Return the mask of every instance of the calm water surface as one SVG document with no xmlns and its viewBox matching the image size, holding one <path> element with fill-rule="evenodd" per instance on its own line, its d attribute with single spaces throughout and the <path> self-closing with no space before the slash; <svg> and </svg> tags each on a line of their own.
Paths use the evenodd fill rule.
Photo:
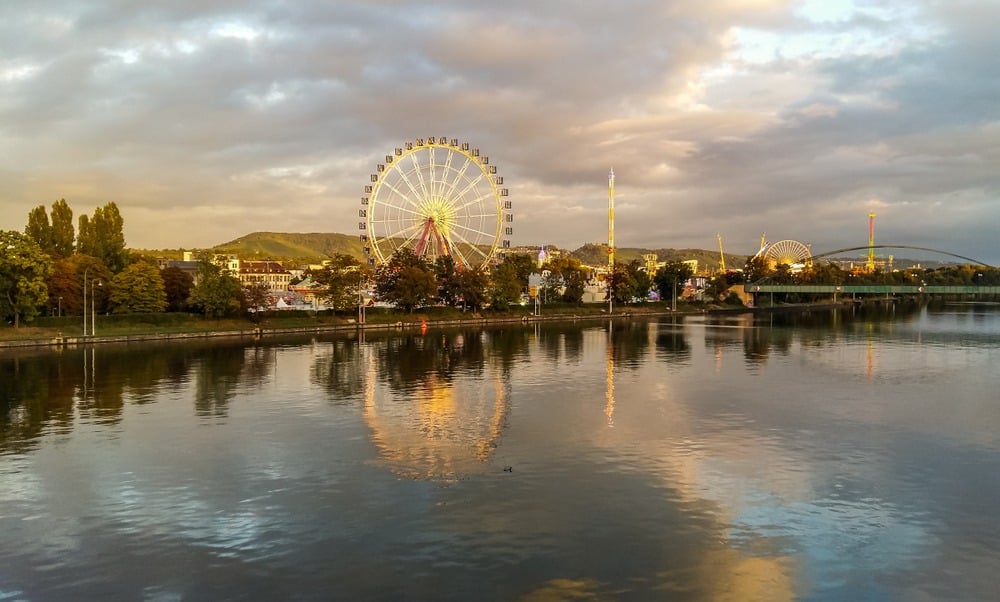
<svg viewBox="0 0 1000 602">
<path fill-rule="evenodd" d="M 995 600 L 1000 563 L 1000 309 L 976 304 L 790 315 L 737 316 L 456 330 L 268 340 L 0 353 L 0 600 L 445 599 L 472 600 Z"/>
</svg>

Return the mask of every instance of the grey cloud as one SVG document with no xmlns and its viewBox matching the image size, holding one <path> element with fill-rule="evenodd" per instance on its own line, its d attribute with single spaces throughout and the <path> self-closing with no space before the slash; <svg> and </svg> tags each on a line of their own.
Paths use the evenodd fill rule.
<svg viewBox="0 0 1000 602">
<path fill-rule="evenodd" d="M 784 0 L 745 2 L 534 2 L 474 3 L 352 2 L 121 2 L 9 2 L 0 7 L 0 196 L 0 227 L 22 229 L 30 207 L 66 196 L 79 213 L 112 199 L 124 210 L 130 244 L 142 247 L 206 246 L 256 230 L 354 232 L 358 197 L 375 163 L 409 138 L 445 135 L 469 141 L 491 157 L 508 183 L 516 209 L 515 244 L 548 243 L 569 247 L 606 237 L 606 173 L 613 165 L 618 175 L 617 243 L 621 246 L 712 248 L 717 231 L 727 240 L 727 252 L 753 252 L 762 230 L 829 249 L 864 239 L 866 213 L 877 206 L 880 231 L 911 243 L 931 241 L 962 254 L 1000 256 L 990 230 L 1000 217 L 997 200 L 997 46 L 987 24 L 996 21 L 996 5 L 892 3 L 885 14 L 863 12 L 836 23 L 809 23 Z M 747 63 L 729 55 L 734 26 L 787 34 L 850 35 L 898 41 L 892 53 L 774 57 L 771 62 Z"/>
</svg>

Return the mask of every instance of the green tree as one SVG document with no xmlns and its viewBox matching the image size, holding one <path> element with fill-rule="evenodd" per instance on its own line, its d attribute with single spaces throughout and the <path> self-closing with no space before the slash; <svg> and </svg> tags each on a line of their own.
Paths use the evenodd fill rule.
<svg viewBox="0 0 1000 602">
<path fill-rule="evenodd" d="M 716 300 L 722 299 L 733 285 L 742 284 L 744 281 L 742 272 L 733 270 L 719 273 L 706 284 L 705 295 L 707 299 Z M 731 299 L 727 298 L 727 302 L 731 302 Z"/>
<path fill-rule="evenodd" d="M 619 263 L 615 263 L 608 281 L 608 293 L 613 299 L 615 303 L 622 304 L 626 304 L 630 302 L 634 295 L 635 283 L 627 264 Z"/>
<path fill-rule="evenodd" d="M 123 231 L 123 219 L 115 203 L 111 202 L 95 209 L 93 217 L 89 218 L 85 214 L 80 216 L 77 240 L 77 252 L 97 257 L 114 273 L 120 272 L 127 264 L 128 258 Z"/>
<path fill-rule="evenodd" d="M 340 253 L 336 253 L 326 262 L 322 269 L 313 271 L 309 274 L 313 281 L 324 287 L 322 295 L 325 305 L 340 311 L 349 309 L 358 305 L 358 288 L 362 280 L 366 278 L 359 261 L 352 256 Z"/>
<path fill-rule="evenodd" d="M 744 269 L 744 276 L 747 283 L 755 282 L 769 275 L 770 271 L 770 267 L 766 258 L 759 256 L 753 256 L 747 259 Z"/>
<path fill-rule="evenodd" d="M 412 312 L 414 308 L 425 304 L 436 295 L 438 287 L 434 272 L 424 259 L 415 255 L 409 248 L 401 248 L 396 251 L 388 262 L 375 269 L 375 292 L 379 299 L 392 303 L 408 312 Z"/>
<path fill-rule="evenodd" d="M 672 299 L 675 290 L 679 291 L 683 285 L 693 274 L 693 270 L 690 264 L 679 261 L 675 261 L 667 263 L 658 269 L 653 279 L 654 284 L 659 292 L 661 299 Z"/>
<path fill-rule="evenodd" d="M 201 259 L 199 263 L 199 275 L 197 283 L 191 292 L 189 300 L 189 305 L 197 309 L 209 317 L 221 317 L 237 313 L 241 308 L 241 302 L 243 295 L 239 280 L 231 275 L 226 270 L 206 259 Z"/>
<path fill-rule="evenodd" d="M 519 274 L 518 264 L 510 259 L 514 257 L 523 257 L 523 255 L 514 255 L 498 265 L 493 271 L 489 292 L 491 308 L 498 311 L 505 311 L 512 305 L 518 303 L 521 295 L 527 285 L 527 276 L 522 283 Z"/>
<path fill-rule="evenodd" d="M 104 313 L 109 309 L 108 305 L 110 284 L 113 275 L 99 258 L 86 255 L 76 254 L 68 259 L 75 262 L 77 278 L 81 293 L 87 293 L 81 296 L 81 308 L 84 297 L 87 303 L 87 313 L 92 309 L 99 314 Z M 82 290 L 86 285 L 86 291 Z"/>
<path fill-rule="evenodd" d="M 454 306 L 457 300 L 461 295 L 460 289 L 461 287 L 459 273 L 454 260 L 450 255 L 443 255 L 436 258 L 434 265 L 434 271 L 439 286 L 438 295 L 439 299 L 445 304 L 449 306 Z"/>
<path fill-rule="evenodd" d="M 252 322 L 260 322 L 263 313 L 270 308 L 271 292 L 267 284 L 261 282 L 257 282 L 243 288 L 243 306 L 247 309 Z"/>
<path fill-rule="evenodd" d="M 51 211 L 51 254 L 57 258 L 66 258 L 72 255 L 74 251 L 75 234 L 73 222 L 73 212 L 64 198 L 53 203 Z"/>
<path fill-rule="evenodd" d="M 527 289 L 529 275 L 537 271 L 535 258 L 527 254 L 520 253 L 508 255 L 501 265 L 507 264 L 512 271 L 514 276 L 520 284 L 522 291 Z"/>
<path fill-rule="evenodd" d="M 28 220 L 25 229 L 25 235 L 45 252 L 50 253 L 52 246 L 53 234 L 47 211 L 44 205 L 39 205 L 31 210 L 28 215 Z"/>
<path fill-rule="evenodd" d="M 477 311 L 484 306 L 488 298 L 487 291 L 489 284 L 489 279 L 483 269 L 462 269 L 457 273 L 456 302 L 462 304 L 463 309 L 468 308 Z"/>
<path fill-rule="evenodd" d="M 585 286 L 589 275 L 588 271 L 577 258 L 567 255 L 560 255 L 549 260 L 542 268 L 550 272 L 545 281 L 545 300 L 559 300 L 569 303 L 578 303 L 582 301 Z"/>
<path fill-rule="evenodd" d="M 0 299 L 0 314 L 12 317 L 15 328 L 19 327 L 22 318 L 26 321 L 30 321 L 39 313 L 38 308 L 45 305 L 48 299 L 46 282 L 52 271 L 52 261 L 38 245 L 27 236 L 15 231 L 0 231 Z"/>
<path fill-rule="evenodd" d="M 164 283 L 159 269 L 155 265 L 145 262 L 139 262 L 124 269 L 113 277 L 110 284 L 110 299 L 114 313 L 155 313 L 162 312 L 167 306 L 167 300 Z"/>
<path fill-rule="evenodd" d="M 644 268 L 645 264 L 638 258 L 632 260 L 626 265 L 631 285 L 631 298 L 629 302 L 635 298 L 640 304 L 645 302 L 653 285 L 651 277 Z"/>
<path fill-rule="evenodd" d="M 166 311 L 170 312 L 177 312 L 182 311 L 185 307 L 194 285 L 193 275 L 175 266 L 165 268 L 161 272 L 161 276 L 163 280 L 167 303 Z"/>
</svg>

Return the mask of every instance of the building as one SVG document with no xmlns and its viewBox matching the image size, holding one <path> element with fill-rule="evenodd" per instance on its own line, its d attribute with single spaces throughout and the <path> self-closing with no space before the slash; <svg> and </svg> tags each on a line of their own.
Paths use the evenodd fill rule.
<svg viewBox="0 0 1000 602">
<path fill-rule="evenodd" d="M 237 272 L 241 285 L 245 288 L 260 285 L 266 286 L 269 292 L 286 292 L 292 279 L 292 273 L 279 262 L 273 260 L 251 261 L 242 261 L 236 258 Z"/>
<path fill-rule="evenodd" d="M 240 266 L 241 262 L 237 255 L 231 254 L 217 254 L 213 256 L 212 262 L 222 268 L 226 270 L 233 276 L 238 277 L 240 273 Z"/>
</svg>

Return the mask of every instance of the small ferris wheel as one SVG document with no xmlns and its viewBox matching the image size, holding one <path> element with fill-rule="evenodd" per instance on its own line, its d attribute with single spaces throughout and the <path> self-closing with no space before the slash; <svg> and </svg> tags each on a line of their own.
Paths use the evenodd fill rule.
<svg viewBox="0 0 1000 602">
<path fill-rule="evenodd" d="M 810 248 L 806 245 L 800 242 L 794 240 L 786 239 L 768 245 L 760 250 L 770 266 L 774 266 L 783 264 L 787 265 L 793 269 L 799 269 L 811 265 L 812 257 Z"/>
<path fill-rule="evenodd" d="M 477 269 L 503 257 L 510 244 L 513 216 L 507 190 L 495 167 L 479 150 L 455 139 L 429 137 L 408 142 L 379 164 L 361 199 L 359 230 L 361 241 L 370 264 L 386 263 L 398 249 L 409 248 L 417 255 L 432 261 L 441 256 L 451 256 L 459 267 Z"/>
</svg>

